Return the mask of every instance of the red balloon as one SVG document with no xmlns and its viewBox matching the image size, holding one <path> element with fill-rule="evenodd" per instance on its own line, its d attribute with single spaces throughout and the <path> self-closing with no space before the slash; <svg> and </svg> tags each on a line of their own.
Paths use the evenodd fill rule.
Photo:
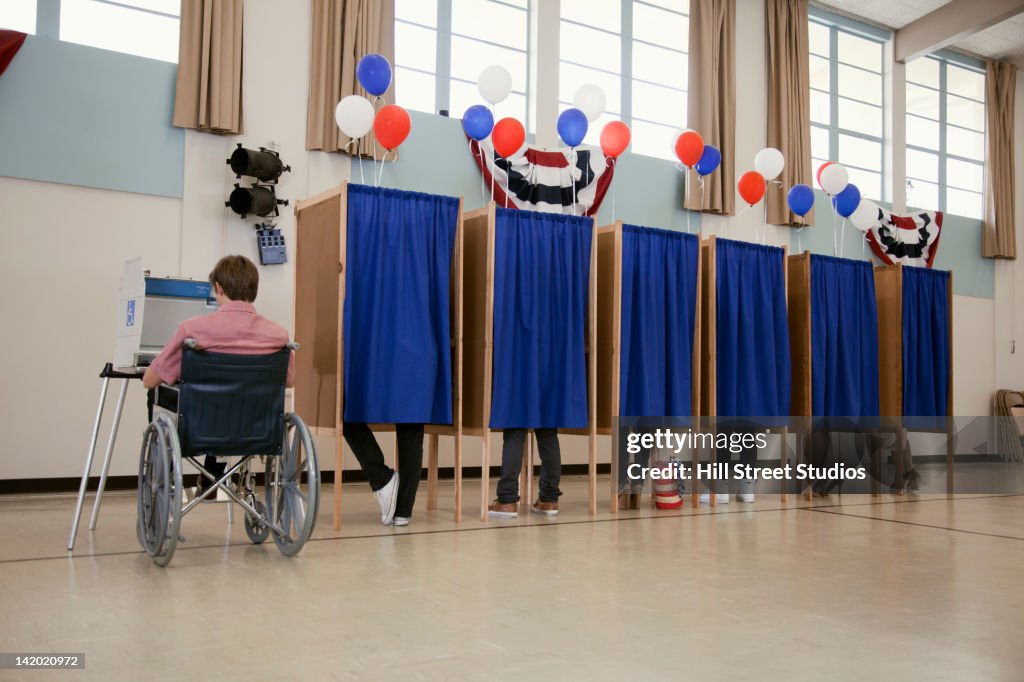
<svg viewBox="0 0 1024 682">
<path fill-rule="evenodd" d="M 508 117 L 500 120 L 495 124 L 491 134 L 492 142 L 495 150 L 502 158 L 508 158 L 520 149 L 524 143 L 526 135 L 522 124 L 514 118 Z"/>
<path fill-rule="evenodd" d="M 399 105 L 391 104 L 380 109 L 375 116 L 373 127 L 375 135 L 379 143 L 386 149 L 390 151 L 401 145 L 407 137 L 411 128 L 411 120 L 407 111 Z"/>
<path fill-rule="evenodd" d="M 766 189 L 766 180 L 761 174 L 755 171 L 748 171 L 741 176 L 737 184 L 739 193 L 746 203 L 752 206 L 760 201 L 764 196 Z"/>
<path fill-rule="evenodd" d="M 692 167 L 699 161 L 703 153 L 704 146 L 704 142 L 701 136 L 695 131 L 689 130 L 682 133 L 676 141 L 674 149 L 677 157 L 685 167 Z"/>
<path fill-rule="evenodd" d="M 816 174 L 816 179 L 820 187 L 821 185 L 821 175 L 824 169 L 830 165 L 831 165 L 835 162 L 827 161 L 822 164 L 819 167 Z"/>
<path fill-rule="evenodd" d="M 628 125 L 621 121 L 612 121 L 605 125 L 600 136 L 600 143 L 602 151 L 606 157 L 613 158 L 617 158 L 629 145 L 631 138 L 631 133 Z"/>
</svg>

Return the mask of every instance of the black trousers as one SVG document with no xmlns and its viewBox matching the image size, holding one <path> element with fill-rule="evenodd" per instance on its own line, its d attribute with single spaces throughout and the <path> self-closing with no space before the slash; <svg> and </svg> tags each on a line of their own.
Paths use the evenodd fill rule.
<svg viewBox="0 0 1024 682">
<path fill-rule="evenodd" d="M 406 518 L 411 517 L 423 466 L 423 446 L 424 424 L 396 424 L 396 434 L 398 449 L 398 464 L 400 473 L 395 516 Z M 372 490 L 377 491 L 387 484 L 394 472 L 385 462 L 384 456 L 369 426 L 365 423 L 345 422 L 343 426 L 344 437 L 353 452 L 369 482 Z"/>
<path fill-rule="evenodd" d="M 522 466 L 523 447 L 528 433 L 528 429 L 506 428 L 503 433 L 502 472 L 497 488 L 497 500 L 503 504 L 519 502 L 519 477 Z M 560 448 L 556 428 L 538 428 L 534 430 L 537 438 L 541 467 L 539 490 L 539 500 L 545 502 L 556 502 L 561 494 L 559 487 L 561 468 Z"/>
</svg>

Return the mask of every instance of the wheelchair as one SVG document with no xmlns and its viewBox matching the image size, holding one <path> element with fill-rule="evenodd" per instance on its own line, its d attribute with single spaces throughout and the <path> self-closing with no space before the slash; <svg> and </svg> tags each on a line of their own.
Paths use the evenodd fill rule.
<svg viewBox="0 0 1024 682">
<path fill-rule="evenodd" d="M 237 355 L 200 350 L 193 339 L 186 339 L 182 359 L 181 378 L 177 388 L 176 424 L 170 413 L 156 413 L 144 432 L 139 464 L 137 534 L 141 545 L 158 566 L 168 565 L 179 542 L 186 540 L 180 534 L 181 518 L 203 500 L 221 490 L 245 511 L 245 531 L 255 545 L 271 536 L 282 554 L 291 557 L 300 551 L 314 531 L 320 498 L 320 476 L 315 445 L 305 424 L 296 414 L 284 412 L 286 375 L 291 351 L 299 348 L 294 342 L 279 351 L 264 355 Z M 190 462 L 211 485 L 183 506 L 183 461 Z M 197 457 L 209 455 L 241 458 L 217 478 L 200 463 Z M 258 458 L 264 465 L 264 501 L 257 499 L 255 463 Z"/>
</svg>

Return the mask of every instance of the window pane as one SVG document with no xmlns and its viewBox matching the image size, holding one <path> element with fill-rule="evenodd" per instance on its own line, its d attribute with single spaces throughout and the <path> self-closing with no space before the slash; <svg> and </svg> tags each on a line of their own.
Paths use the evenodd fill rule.
<svg viewBox="0 0 1024 682">
<path fill-rule="evenodd" d="M 968 128 L 980 132 L 985 132 L 985 106 L 981 103 L 955 96 L 949 95 L 947 99 L 947 122 L 964 128 Z"/>
<path fill-rule="evenodd" d="M 676 158 L 671 147 L 674 135 L 679 126 L 662 125 L 640 121 L 634 121 L 632 125 L 632 132 L 631 149 L 633 153 L 671 160 Z"/>
<path fill-rule="evenodd" d="M 65 41 L 175 63 L 178 57 L 179 19 L 92 0 L 62 0 L 60 12 L 60 39 Z"/>
<path fill-rule="evenodd" d="M 37 0 L 5 0 L 0 6 L 0 28 L 17 31 L 29 34 L 35 34 L 36 22 L 36 10 Z"/>
<path fill-rule="evenodd" d="M 828 93 L 812 89 L 810 93 L 810 117 L 812 122 L 817 122 L 826 125 L 830 125 L 831 121 L 831 109 L 830 111 L 831 100 Z"/>
<path fill-rule="evenodd" d="M 970 192 L 958 189 L 948 188 L 946 199 L 946 212 L 951 214 L 978 219 L 982 219 L 984 214 L 983 205 L 983 195 L 979 193 Z"/>
<path fill-rule="evenodd" d="M 809 36 L 810 52 L 827 58 L 830 53 L 830 30 L 827 26 L 811 21 L 809 23 Z"/>
<path fill-rule="evenodd" d="M 876 72 L 880 72 L 882 64 L 882 44 L 839 30 L 838 35 L 838 58 L 840 62 L 856 66 Z"/>
<path fill-rule="evenodd" d="M 525 92 L 527 72 L 527 53 L 484 43 L 468 38 L 453 36 L 451 46 L 451 75 L 456 78 L 476 83 L 480 73 L 485 66 L 494 64 L 505 67 L 511 75 L 513 91 Z"/>
<path fill-rule="evenodd" d="M 460 118 L 471 105 L 484 103 L 478 91 L 475 78 L 472 82 L 457 80 L 450 80 L 450 98 L 451 116 Z M 494 106 L 494 117 L 496 121 L 506 117 L 514 117 L 525 125 L 527 108 L 525 95 L 518 93 L 512 93 L 506 100 Z"/>
<path fill-rule="evenodd" d="M 849 164 L 870 170 L 881 171 L 882 159 L 882 143 L 862 139 L 847 135 L 839 134 L 839 162 L 843 164 Z"/>
<path fill-rule="evenodd" d="M 937 89 L 940 87 L 940 77 L 939 75 L 940 65 L 939 61 L 926 57 L 922 57 L 914 60 L 906 64 L 906 78 L 907 82 L 913 83 L 926 86 Z"/>
<path fill-rule="evenodd" d="M 939 120 L 939 92 L 911 84 L 907 84 L 906 103 L 907 113 L 925 117 L 935 120 Z"/>
<path fill-rule="evenodd" d="M 526 50 L 528 29 L 527 12 L 487 0 L 459 0 L 452 3 L 452 30 L 454 34 L 485 40 L 520 50 Z"/>
<path fill-rule="evenodd" d="M 947 172 L 946 182 L 948 187 L 954 187 L 977 192 L 983 192 L 983 165 L 961 161 L 954 159 L 948 159 L 946 168 Z"/>
<path fill-rule="evenodd" d="M 621 77 L 619 76 L 563 62 L 560 64 L 559 83 L 559 99 L 564 102 L 572 102 L 576 90 L 581 86 L 587 84 L 594 84 L 603 90 L 606 98 L 606 111 L 618 115 L 621 111 L 622 96 L 620 91 L 621 83 Z"/>
<path fill-rule="evenodd" d="M 681 121 L 685 121 L 687 110 L 687 100 L 685 92 L 634 81 L 632 88 L 633 117 L 673 125 L 677 128 L 681 126 Z"/>
<path fill-rule="evenodd" d="M 824 159 L 829 157 L 829 136 L 828 129 L 815 126 L 811 126 L 811 144 L 812 156 L 816 158 L 820 158 Z M 815 173 L 817 167 L 814 166 Z"/>
<path fill-rule="evenodd" d="M 854 168 L 848 168 L 849 180 L 852 183 L 860 190 L 862 196 L 876 200 L 882 200 L 882 178 L 881 173 L 877 173 Z"/>
<path fill-rule="evenodd" d="M 621 38 L 598 30 L 569 23 L 562 21 L 560 29 L 560 53 L 562 59 L 616 73 L 620 73 L 621 53 Z"/>
<path fill-rule="evenodd" d="M 947 152 L 951 154 L 980 161 L 984 159 L 984 134 L 951 126 L 947 126 L 946 133 Z"/>
<path fill-rule="evenodd" d="M 395 90 L 396 102 L 405 108 L 430 113 L 435 113 L 435 76 L 421 73 L 396 65 L 395 74 Z M 463 111 L 453 111 L 453 116 L 461 117 Z"/>
<path fill-rule="evenodd" d="M 686 51 L 688 47 L 689 21 L 686 16 L 652 7 L 648 5 L 633 3 L 633 38 Z M 615 6 L 619 3 L 605 2 L 588 3 L 590 7 L 606 4 Z"/>
<path fill-rule="evenodd" d="M 180 0 L 116 0 L 118 4 L 125 5 L 145 10 L 176 16 L 180 16 Z"/>
<path fill-rule="evenodd" d="M 882 105 L 882 78 L 880 74 L 866 72 L 856 68 L 840 64 L 838 68 L 838 91 L 841 95 L 880 106 Z"/>
<path fill-rule="evenodd" d="M 810 77 L 810 84 L 812 88 L 827 92 L 831 91 L 829 71 L 829 61 L 824 58 L 811 55 L 809 59 Z"/>
<path fill-rule="evenodd" d="M 420 70 L 433 72 L 436 68 L 436 31 L 396 20 L 395 27 L 395 65 L 413 67 Z"/>
<path fill-rule="evenodd" d="M 617 33 L 620 32 L 621 20 L 621 10 L 619 2 L 593 2 L 589 0 L 562 0 L 560 4 L 560 14 L 562 18 L 593 26 Z"/>
<path fill-rule="evenodd" d="M 915 179 L 924 180 L 932 182 L 937 182 L 939 173 L 939 164 L 938 155 L 911 149 L 907 149 L 907 177 Z"/>
<path fill-rule="evenodd" d="M 683 53 L 674 51 L 637 42 L 633 42 L 633 78 L 683 89 L 687 89 L 687 55 Z"/>
<path fill-rule="evenodd" d="M 676 12 L 684 14 L 689 14 L 690 0 L 643 0 L 645 3 L 655 5 Z"/>
<path fill-rule="evenodd" d="M 940 123 L 932 120 L 908 115 L 906 125 L 906 140 L 907 144 L 932 149 L 938 151 L 940 143 L 939 136 Z"/>
<path fill-rule="evenodd" d="M 938 189 L 938 185 L 933 183 L 929 183 L 919 180 L 908 180 L 907 185 L 907 205 L 916 209 L 931 210 L 939 210 Z"/>
<path fill-rule="evenodd" d="M 437 17 L 437 0 L 395 0 L 395 17 L 399 20 L 405 20 L 422 24 L 427 26 L 436 27 Z M 396 37 L 396 50 L 398 46 L 397 35 Z"/>
<path fill-rule="evenodd" d="M 950 93 L 981 101 L 985 100 L 985 75 L 947 62 L 947 88 Z"/>
<path fill-rule="evenodd" d="M 839 124 L 840 128 L 870 135 L 880 138 L 883 136 L 883 126 L 882 111 L 881 107 L 876 107 L 840 97 L 838 101 Z"/>
</svg>

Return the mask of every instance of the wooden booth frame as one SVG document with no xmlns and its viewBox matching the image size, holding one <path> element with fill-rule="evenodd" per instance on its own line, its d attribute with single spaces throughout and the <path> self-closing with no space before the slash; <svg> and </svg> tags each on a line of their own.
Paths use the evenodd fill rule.
<svg viewBox="0 0 1024 682">
<path fill-rule="evenodd" d="M 462 434 L 482 437 L 481 474 L 480 521 L 487 521 L 490 492 L 490 433 L 501 431 L 490 427 L 493 384 L 495 233 L 496 225 L 496 204 L 492 200 L 487 206 L 465 213 L 462 220 L 464 257 L 463 274 L 465 281 L 462 311 L 464 316 L 462 352 L 463 384 L 461 426 Z M 593 227 L 588 294 L 588 311 L 585 331 L 588 395 L 588 426 L 584 429 L 558 429 L 563 434 L 587 436 L 589 440 L 588 461 L 588 508 L 590 516 L 596 514 L 597 449 L 596 444 L 596 356 L 597 284 L 598 241 L 597 226 Z M 533 502 L 533 446 L 531 438 L 527 438 L 524 448 L 524 464 L 520 477 L 521 505 L 525 510 Z"/>
<path fill-rule="evenodd" d="M 597 356 L 596 379 L 597 388 L 595 429 L 598 434 L 611 437 L 611 466 L 616 467 L 615 421 L 620 417 L 621 391 L 620 380 L 621 360 L 623 220 L 597 228 L 597 311 L 596 338 Z M 698 252 L 694 316 L 694 331 L 691 374 L 691 416 L 699 420 L 701 412 L 701 322 L 700 305 L 702 293 L 702 259 Z M 619 510 L 615 471 L 610 475 L 611 510 L 616 515 Z M 699 506 L 698 492 L 694 489 L 691 495 L 693 508 Z M 698 453 L 694 451 L 694 464 L 698 463 Z"/>
<path fill-rule="evenodd" d="M 333 522 L 335 531 L 340 529 L 344 441 L 343 435 L 344 337 L 344 312 L 346 267 L 348 181 L 295 204 L 296 217 L 294 320 L 295 340 L 303 347 L 296 355 L 295 409 L 315 435 L 336 438 L 333 494 Z M 439 435 L 454 437 L 455 521 L 460 522 L 462 514 L 462 495 L 463 277 L 463 202 L 460 196 L 450 282 L 451 367 L 452 373 L 453 423 L 449 425 L 425 425 L 425 433 L 429 435 L 427 465 L 428 473 L 427 510 L 437 509 Z M 375 432 L 394 431 L 394 424 L 371 424 Z M 317 371 L 317 365 L 333 367 L 334 373 L 324 375 Z"/>
<path fill-rule="evenodd" d="M 710 236 L 701 240 L 701 290 L 703 294 L 700 300 L 701 338 L 700 346 L 702 350 L 701 367 L 701 405 L 706 407 L 707 424 L 702 428 L 714 428 L 714 419 L 717 415 L 717 287 L 716 236 Z M 769 429 L 780 436 L 780 465 L 786 466 L 788 459 L 788 426 Z M 784 286 L 786 293 L 787 317 L 788 320 L 789 290 L 788 247 L 782 245 L 783 257 Z M 717 507 L 715 494 L 709 494 L 709 506 Z M 783 488 L 779 498 L 782 503 L 787 502 L 787 491 Z M 716 456 L 715 449 L 710 449 L 711 462 L 715 461 Z M 697 485 L 694 485 L 692 496 L 697 497 Z"/>
<path fill-rule="evenodd" d="M 949 327 L 947 331 L 949 342 L 949 378 L 944 429 L 908 429 L 904 423 L 903 404 L 904 385 L 903 380 L 903 264 L 875 266 L 874 273 L 878 314 L 879 394 L 880 413 L 882 417 L 895 418 L 896 439 L 893 454 L 896 462 L 897 476 L 902 479 L 903 471 L 903 449 L 908 431 L 946 433 L 947 481 L 947 494 L 953 493 L 953 471 L 956 431 L 954 422 L 953 327 L 953 273 L 949 271 L 948 297 Z M 872 455 L 872 466 L 878 468 L 877 449 Z M 876 493 L 878 482 L 875 476 Z"/>
</svg>

